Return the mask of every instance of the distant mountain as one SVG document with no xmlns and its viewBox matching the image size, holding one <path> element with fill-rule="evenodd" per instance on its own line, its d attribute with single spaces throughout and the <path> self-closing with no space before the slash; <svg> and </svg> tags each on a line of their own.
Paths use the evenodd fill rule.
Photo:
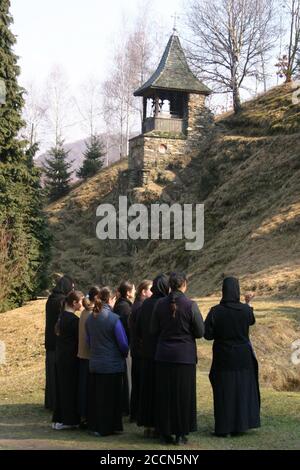
<svg viewBox="0 0 300 470">
<path fill-rule="evenodd" d="M 84 153 L 86 149 L 86 144 L 85 142 L 89 139 L 84 139 L 69 143 L 65 143 L 64 148 L 69 152 L 68 157 L 68 161 L 72 163 L 73 177 L 73 181 L 77 180 L 76 171 L 81 167 L 84 157 Z M 108 155 L 104 158 L 105 166 L 109 166 L 120 159 L 120 153 L 119 146 L 116 141 L 116 137 L 112 136 L 109 142 L 108 149 Z M 36 162 L 39 167 L 43 167 L 46 160 L 49 156 L 48 152 L 45 152 L 37 157 Z"/>
<path fill-rule="evenodd" d="M 240 277 L 242 292 L 253 291 L 260 296 L 300 297 L 300 246 L 299 239 L 300 217 L 300 104 L 293 104 L 294 87 L 287 85 L 282 85 L 244 104 L 241 112 L 236 115 L 228 113 L 218 118 L 216 130 L 209 145 L 199 143 L 199 153 L 194 155 L 189 162 L 166 172 L 166 178 L 134 192 L 135 199 L 148 205 L 162 203 L 198 204 L 201 200 L 205 205 L 205 245 L 201 251 L 186 252 L 183 240 L 152 240 L 148 242 L 128 240 L 98 240 L 95 229 L 96 209 L 102 202 L 116 204 L 122 187 L 128 177 L 126 159 L 116 163 L 75 188 L 65 197 L 47 207 L 53 240 L 55 256 L 52 261 L 51 272 L 70 272 L 80 287 L 86 290 L 94 283 L 117 285 L 121 279 L 131 279 L 137 283 L 142 279 L 153 279 L 158 272 L 185 271 L 189 273 L 189 292 L 196 297 L 205 296 L 218 292 L 224 276 L 233 275 Z"/>
</svg>

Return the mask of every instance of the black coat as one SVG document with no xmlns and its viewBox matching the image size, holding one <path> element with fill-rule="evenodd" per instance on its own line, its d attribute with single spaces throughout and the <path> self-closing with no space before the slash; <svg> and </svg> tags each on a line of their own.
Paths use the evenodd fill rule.
<svg viewBox="0 0 300 470">
<path fill-rule="evenodd" d="M 64 307 L 65 295 L 61 293 L 52 293 L 49 297 L 46 304 L 46 315 L 45 338 L 45 349 L 48 351 L 55 351 L 56 347 L 56 337 L 54 329 L 60 315 L 63 311 Z"/>
<path fill-rule="evenodd" d="M 129 319 L 132 309 L 132 304 L 128 299 L 121 297 L 116 302 L 114 308 L 114 312 L 119 316 L 126 333 L 128 340 L 129 343 L 130 341 Z"/>
<path fill-rule="evenodd" d="M 168 278 L 164 275 L 159 275 L 153 282 L 152 290 L 153 294 L 151 298 L 145 300 L 142 306 L 141 306 L 137 320 L 136 328 L 137 338 L 141 346 L 141 357 L 144 359 L 150 359 L 154 361 L 157 343 L 157 334 L 152 334 L 151 329 L 152 315 L 155 307 L 158 301 L 168 295 L 169 291 L 169 287 Z"/>
<path fill-rule="evenodd" d="M 77 360 L 78 351 L 79 333 L 79 318 L 75 314 L 70 312 L 64 311 L 61 315 L 59 319 L 59 336 L 57 336 L 56 347 L 56 358 L 57 362 L 62 362 L 66 363 L 72 360 Z"/>
<path fill-rule="evenodd" d="M 223 296 L 219 305 L 213 307 L 210 311 L 205 322 L 205 338 L 208 340 L 214 340 L 212 370 L 229 370 L 252 369 L 253 365 L 253 361 L 256 361 L 250 341 L 249 336 L 249 327 L 255 324 L 255 319 L 253 309 L 248 305 L 240 302 L 240 294 L 238 281 L 234 278 L 225 278 L 223 286 Z"/>
<path fill-rule="evenodd" d="M 77 356 L 78 350 L 79 324 L 79 319 L 74 313 L 68 312 L 63 312 L 60 317 L 59 322 L 59 330 L 60 334 L 57 338 L 56 349 L 56 369 L 57 373 L 56 388 L 56 402 L 53 417 L 53 422 L 59 422 L 68 425 L 77 425 L 79 422 L 78 399 L 78 386 L 79 360 Z"/>
<path fill-rule="evenodd" d="M 68 294 L 72 291 L 73 287 L 73 282 L 68 276 L 64 276 L 59 279 L 56 285 L 48 299 L 46 305 L 46 314 L 45 337 L 45 349 L 48 351 L 55 351 L 56 347 L 56 337 L 54 329 L 60 314 L 63 312 L 64 308 L 65 299 Z"/>
<path fill-rule="evenodd" d="M 132 307 L 132 311 L 129 318 L 130 341 L 130 346 L 131 354 L 132 358 L 140 358 L 141 356 L 141 345 L 138 337 L 137 336 L 137 321 L 143 302 L 142 300 L 136 300 L 133 305 Z"/>
<path fill-rule="evenodd" d="M 184 293 L 177 291 L 171 294 L 167 297 L 158 301 L 152 316 L 151 332 L 158 335 L 158 341 L 155 359 L 160 362 L 174 363 L 193 364 L 197 362 L 196 338 L 202 338 L 204 334 L 204 322 L 197 303 L 187 298 Z M 170 309 L 171 298 L 175 301 L 176 307 L 176 314 L 173 316 Z"/>
<path fill-rule="evenodd" d="M 238 280 L 234 278 L 225 278 L 223 286 L 223 297 L 220 304 L 211 309 L 205 321 L 205 339 L 214 340 L 213 349 L 213 359 L 210 374 L 210 380 L 213 388 L 214 400 L 215 430 L 217 434 L 226 434 L 246 431 L 260 426 L 260 398 L 258 372 L 258 364 L 249 337 L 249 327 L 255 323 L 253 309 L 248 305 L 240 303 L 240 297 Z"/>
<path fill-rule="evenodd" d="M 156 390 L 155 379 L 155 356 L 157 341 L 157 336 L 152 334 L 150 330 L 153 311 L 158 301 L 169 294 L 169 278 L 165 275 L 161 274 L 155 278 L 151 289 L 153 294 L 151 298 L 145 300 L 139 311 L 137 318 L 136 329 L 137 339 L 140 345 L 141 366 L 140 371 L 140 384 L 137 419 L 138 426 L 144 426 L 148 428 L 155 427 L 155 394 Z"/>
</svg>

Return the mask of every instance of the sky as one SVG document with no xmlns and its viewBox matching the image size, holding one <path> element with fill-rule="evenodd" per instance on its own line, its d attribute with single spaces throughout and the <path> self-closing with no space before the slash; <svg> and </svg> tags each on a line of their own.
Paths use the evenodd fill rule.
<svg viewBox="0 0 300 470">
<path fill-rule="evenodd" d="M 129 19 L 135 16 L 139 8 L 140 0 L 35 0 L 11 0 L 11 11 L 14 17 L 14 23 L 13 30 L 18 39 L 16 51 L 20 58 L 20 63 L 22 71 L 21 81 L 40 80 L 46 75 L 53 64 L 62 64 L 66 71 L 71 84 L 76 86 L 88 76 L 94 75 L 103 80 L 107 71 L 109 59 L 110 47 L 118 33 L 123 14 Z M 152 0 L 153 9 L 166 25 L 166 40 L 171 32 L 173 24 L 172 15 L 179 10 L 183 0 Z"/>
<path fill-rule="evenodd" d="M 90 77 L 94 77 L 101 83 L 108 77 L 111 64 L 111 53 L 113 49 L 113 44 L 119 39 L 121 26 L 124 16 L 129 23 L 136 17 L 144 0 L 11 0 L 11 12 L 14 18 L 13 32 L 17 37 L 17 42 L 15 50 L 20 59 L 21 73 L 20 84 L 26 88 L 33 81 L 37 88 L 45 86 L 46 79 L 54 65 L 62 66 L 70 85 L 71 93 L 76 96 L 82 84 Z M 184 37 L 185 8 L 189 0 L 150 0 L 153 13 L 153 18 L 161 24 L 165 33 L 163 50 L 172 31 L 175 11 L 179 14 L 178 33 Z M 86 137 L 85 131 L 77 127 L 69 126 L 66 141 L 70 142 Z M 221 103 L 227 99 L 223 94 L 218 98 Z"/>
<path fill-rule="evenodd" d="M 28 89 L 33 82 L 36 89 L 45 87 L 46 80 L 54 65 L 62 67 L 70 85 L 70 92 L 76 97 L 83 82 L 93 76 L 102 83 L 108 76 L 111 63 L 111 54 L 114 42 L 119 38 L 121 25 L 124 19 L 129 23 L 137 16 L 143 0 L 27 0 L 11 0 L 11 10 L 14 20 L 13 31 L 17 38 L 16 50 L 21 68 L 20 84 Z M 151 0 L 151 6 L 156 20 L 162 25 L 165 32 L 165 46 L 174 26 L 174 14 L 179 12 L 186 0 Z M 66 141 L 74 141 L 86 137 L 85 129 L 69 126 L 66 137 Z"/>
</svg>

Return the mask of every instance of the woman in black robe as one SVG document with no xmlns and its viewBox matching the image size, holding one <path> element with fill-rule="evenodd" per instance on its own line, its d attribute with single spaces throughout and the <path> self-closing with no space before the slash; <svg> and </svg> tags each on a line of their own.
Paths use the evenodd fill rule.
<svg viewBox="0 0 300 470">
<path fill-rule="evenodd" d="M 73 281 L 69 276 L 65 275 L 59 279 L 55 287 L 49 297 L 46 303 L 46 313 L 45 336 L 46 362 L 46 376 L 45 399 L 45 408 L 53 411 L 55 406 L 55 397 L 56 391 L 55 379 L 56 375 L 55 368 L 55 359 L 56 337 L 54 329 L 60 314 L 63 312 L 63 308 L 66 296 L 74 289 L 74 285 Z"/>
<path fill-rule="evenodd" d="M 140 343 L 138 339 L 136 330 L 137 320 L 142 305 L 144 301 L 152 296 L 151 288 L 152 286 L 152 281 L 148 280 L 143 280 L 137 288 L 136 298 L 132 307 L 132 311 L 129 319 L 130 341 L 130 350 L 132 361 L 131 375 L 132 387 L 130 405 L 130 422 L 136 422 L 139 404 L 140 387 L 141 361 Z"/>
<path fill-rule="evenodd" d="M 150 329 L 153 311 L 158 301 L 168 295 L 169 291 L 169 279 L 166 275 L 162 274 L 154 279 L 151 290 L 153 294 L 150 298 L 145 300 L 141 308 L 137 318 L 136 329 L 137 340 L 140 345 L 141 368 L 139 405 L 137 415 L 137 425 L 145 427 L 144 437 L 153 437 L 155 434 L 155 402 L 154 398 L 155 394 L 155 354 L 156 350 L 157 336 L 152 334 Z"/>
<path fill-rule="evenodd" d="M 118 288 L 119 296 L 115 304 L 114 311 L 119 317 L 125 331 L 129 344 L 130 344 L 129 318 L 131 314 L 136 291 L 134 284 L 128 281 L 123 281 Z M 126 369 L 123 375 L 123 416 L 129 416 L 130 412 L 131 381 L 131 357 L 127 357 L 126 362 Z"/>
<path fill-rule="evenodd" d="M 56 346 L 56 402 L 52 420 L 53 424 L 53 429 L 58 430 L 67 429 L 79 426 L 80 420 L 78 405 L 78 389 L 79 367 L 78 350 L 79 328 L 79 319 L 74 312 L 82 310 L 82 302 L 84 295 L 80 292 L 71 292 L 66 299 L 64 311 L 59 318 L 55 328 L 57 337 Z"/>
<path fill-rule="evenodd" d="M 258 373 L 258 364 L 249 337 L 249 327 L 255 324 L 253 309 L 248 305 L 240 302 L 240 291 L 239 282 L 236 278 L 228 277 L 223 281 L 223 296 L 220 304 L 211 309 L 205 321 L 205 339 L 214 340 L 213 349 L 213 359 L 210 374 L 210 379 L 213 390 L 214 400 L 215 435 L 223 437 L 229 434 L 235 435 L 260 426 L 260 397 Z"/>
<path fill-rule="evenodd" d="M 163 443 L 180 445 L 187 443 L 189 433 L 197 431 L 196 379 L 197 348 L 195 339 L 203 337 L 204 333 L 204 322 L 196 302 L 189 299 L 185 294 L 187 287 L 187 280 L 184 273 L 172 273 L 170 277 L 171 294 L 157 303 L 152 316 L 151 331 L 158 336 L 155 358 L 156 364 L 156 380 L 155 413 L 156 428 L 160 435 Z M 172 436 L 175 435 L 175 442 Z"/>
</svg>

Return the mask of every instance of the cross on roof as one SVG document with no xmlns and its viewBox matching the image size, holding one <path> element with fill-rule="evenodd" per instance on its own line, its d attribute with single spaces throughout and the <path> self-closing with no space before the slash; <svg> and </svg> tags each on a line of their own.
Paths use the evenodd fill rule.
<svg viewBox="0 0 300 470">
<path fill-rule="evenodd" d="M 180 16 L 176 14 L 178 13 L 176 12 L 170 17 L 174 18 L 174 22 L 173 31 L 174 33 L 177 32 L 177 20 L 180 19 Z"/>
</svg>

